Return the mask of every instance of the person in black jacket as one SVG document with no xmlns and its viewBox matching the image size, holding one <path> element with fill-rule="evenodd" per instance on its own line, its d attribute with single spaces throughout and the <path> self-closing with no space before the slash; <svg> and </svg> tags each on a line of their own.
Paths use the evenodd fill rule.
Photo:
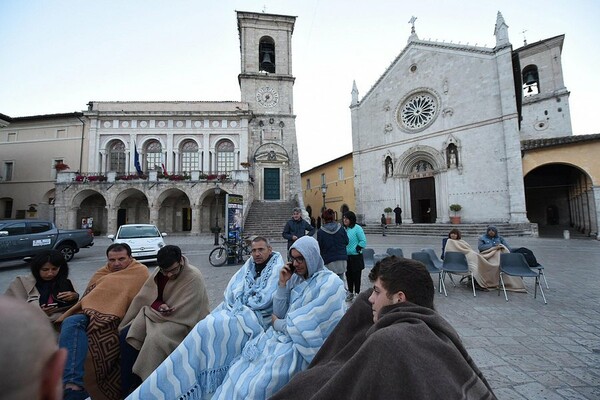
<svg viewBox="0 0 600 400">
<path fill-rule="evenodd" d="M 339 223 L 335 221 L 335 212 L 331 209 L 327 209 L 322 213 L 322 217 L 325 224 L 318 230 L 317 239 L 319 245 L 321 257 L 323 258 L 326 268 L 337 274 L 343 282 L 346 269 L 348 256 L 346 250 L 349 240 L 346 232 L 343 226 Z"/>
<path fill-rule="evenodd" d="M 288 242 L 288 250 L 295 241 L 299 238 L 306 235 L 311 236 L 315 233 L 315 228 L 302 218 L 301 208 L 296 207 L 293 210 L 292 218 L 287 222 L 284 228 L 282 235 Z"/>
</svg>

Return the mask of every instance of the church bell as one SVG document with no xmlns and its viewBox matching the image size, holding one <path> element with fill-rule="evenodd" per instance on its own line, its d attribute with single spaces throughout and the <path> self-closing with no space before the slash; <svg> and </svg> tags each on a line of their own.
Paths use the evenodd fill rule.
<svg viewBox="0 0 600 400">
<path fill-rule="evenodd" d="M 529 71 L 525 73 L 524 78 L 524 85 L 532 85 L 536 83 L 537 81 L 537 74 L 533 71 Z"/>
<path fill-rule="evenodd" d="M 262 61 L 261 62 L 261 69 L 263 70 L 267 70 L 267 71 L 272 69 L 274 65 L 273 65 L 270 54 L 269 52 L 264 52 Z"/>
</svg>

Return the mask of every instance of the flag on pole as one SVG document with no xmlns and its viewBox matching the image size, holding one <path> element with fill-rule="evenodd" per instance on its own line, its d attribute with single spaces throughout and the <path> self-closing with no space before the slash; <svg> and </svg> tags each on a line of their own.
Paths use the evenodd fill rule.
<svg viewBox="0 0 600 400">
<path fill-rule="evenodd" d="M 139 154 L 137 150 L 137 147 L 134 143 L 134 152 L 135 150 L 134 159 L 134 165 L 136 169 L 138 175 L 142 175 L 143 173 L 143 172 L 140 165 Z"/>
<path fill-rule="evenodd" d="M 168 176 L 168 172 L 167 171 L 164 163 L 162 163 L 163 174 L 164 176 Z"/>
</svg>

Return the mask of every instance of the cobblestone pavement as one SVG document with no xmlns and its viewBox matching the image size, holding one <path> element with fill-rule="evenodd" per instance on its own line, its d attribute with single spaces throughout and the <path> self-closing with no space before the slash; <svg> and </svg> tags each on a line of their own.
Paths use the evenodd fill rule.
<svg viewBox="0 0 600 400">
<path fill-rule="evenodd" d="M 448 298 L 436 293 L 435 307 L 458 331 L 466 347 L 494 389 L 498 399 L 600 399 L 600 313 L 598 287 L 600 283 L 600 242 L 593 240 L 575 240 L 508 237 L 508 243 L 514 247 L 529 247 L 544 267 L 550 289 L 543 288 L 549 303 L 545 306 L 540 295 L 533 299 L 533 278 L 525 278 L 529 293 L 509 293 L 509 302 L 495 291 L 477 293 L 477 297 L 473 297 L 470 287 L 460 285 L 456 288 L 447 280 Z M 213 236 L 190 237 L 182 236 L 167 236 L 166 243 L 179 245 L 193 264 L 199 267 L 206 279 L 212 309 L 221 301 L 224 288 L 239 266 L 210 267 L 207 254 L 213 247 Z M 92 274 L 105 260 L 104 251 L 109 243 L 109 239 L 98 237 L 93 249 L 83 249 L 70 264 L 72 281 L 81 292 Z M 376 253 L 384 253 L 388 247 L 401 247 L 406 257 L 424 247 L 432 247 L 439 254 L 442 239 L 438 237 L 388 236 L 368 235 L 368 247 L 374 248 Z M 0 269 L 0 293 L 4 292 L 15 275 L 26 273 L 26 267 L 18 264 Z M 285 252 L 286 244 L 282 241 L 272 244 L 276 251 Z M 369 287 L 368 272 L 364 270 L 362 290 Z M 464 237 L 475 248 L 477 237 Z"/>
</svg>

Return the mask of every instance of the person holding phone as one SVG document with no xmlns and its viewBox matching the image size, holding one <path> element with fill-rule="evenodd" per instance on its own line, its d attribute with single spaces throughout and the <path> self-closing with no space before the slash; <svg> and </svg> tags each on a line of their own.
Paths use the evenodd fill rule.
<svg viewBox="0 0 600 400">
<path fill-rule="evenodd" d="M 209 313 L 209 301 L 203 276 L 197 268 L 189 263 L 179 247 L 174 245 L 167 245 L 159 250 L 157 256 L 158 267 L 149 277 L 140 291 L 133 300 L 119 327 L 120 331 L 121 361 L 121 381 L 123 396 L 128 395 L 177 347 L 195 325 Z"/>
<path fill-rule="evenodd" d="M 51 321 L 58 319 L 60 315 L 77 302 L 79 295 L 75 290 L 72 283 L 68 278 L 69 272 L 69 268 L 62 254 L 56 250 L 48 250 L 39 254 L 32 259 L 30 263 L 31 274 L 16 277 L 7 290 L 5 294 L 14 297 L 19 298 L 38 305 L 41 310 L 46 314 Z"/>
</svg>

